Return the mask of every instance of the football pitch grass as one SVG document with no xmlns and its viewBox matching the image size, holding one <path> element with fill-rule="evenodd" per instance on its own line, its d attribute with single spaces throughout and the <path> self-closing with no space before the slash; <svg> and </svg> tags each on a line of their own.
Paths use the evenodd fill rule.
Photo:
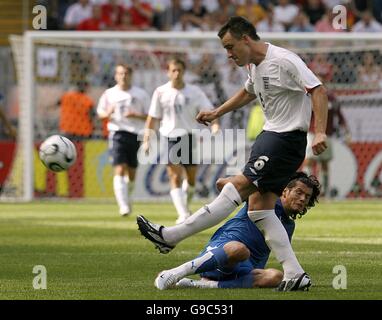
<svg viewBox="0 0 382 320">
<path fill-rule="evenodd" d="M 138 231 L 135 218 L 137 214 L 142 214 L 153 221 L 171 226 L 175 219 L 175 211 L 171 203 L 136 203 L 132 217 L 120 218 L 115 203 L 89 203 L 69 201 L 57 203 L 52 202 L 20 204 L 0 203 L 0 299 L 87 299 L 174 300 L 179 299 L 192 300 L 221 300 L 238 299 L 242 300 L 315 299 L 382 299 L 382 201 L 372 201 L 322 202 L 296 223 L 293 247 L 301 263 L 312 278 L 313 286 L 309 292 L 297 292 L 281 293 L 268 289 L 175 289 L 160 291 L 154 287 L 153 282 L 160 270 L 171 268 L 195 257 L 204 246 L 216 228 L 212 228 L 183 241 L 168 255 L 159 254 L 151 243 L 143 238 Z M 38 290 L 33 288 L 34 277 L 42 276 L 40 272 L 32 273 L 35 265 L 45 266 L 47 276 L 47 288 Z M 268 266 L 279 268 L 275 258 L 271 256 Z M 346 285 L 346 289 L 334 289 L 333 282 L 338 285 Z M 202 203 L 194 203 L 192 209 L 197 209 Z"/>
</svg>

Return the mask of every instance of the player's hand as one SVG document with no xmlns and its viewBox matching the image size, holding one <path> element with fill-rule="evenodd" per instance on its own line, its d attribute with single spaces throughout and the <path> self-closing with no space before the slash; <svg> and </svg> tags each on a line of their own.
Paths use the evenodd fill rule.
<svg viewBox="0 0 382 320">
<path fill-rule="evenodd" d="M 215 122 L 216 123 L 212 123 L 211 126 L 211 132 L 214 136 L 220 129 L 220 127 L 219 123 Z"/>
<path fill-rule="evenodd" d="M 143 151 L 146 156 L 149 155 L 150 147 L 150 143 L 148 139 L 146 141 L 146 138 L 143 142 Z"/>
<path fill-rule="evenodd" d="M 207 126 L 214 120 L 218 118 L 215 111 L 201 111 L 196 117 L 197 122 L 198 122 Z"/>
<path fill-rule="evenodd" d="M 327 148 L 327 138 L 326 134 L 322 133 L 316 133 L 313 140 L 312 145 L 313 154 L 316 155 L 318 155 L 325 151 Z"/>
</svg>

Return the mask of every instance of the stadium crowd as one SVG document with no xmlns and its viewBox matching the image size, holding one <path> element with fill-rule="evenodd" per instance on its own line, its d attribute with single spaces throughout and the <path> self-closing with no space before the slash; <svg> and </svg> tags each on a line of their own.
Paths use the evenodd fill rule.
<svg viewBox="0 0 382 320">
<path fill-rule="evenodd" d="M 139 31 L 145 30 L 176 31 L 216 31 L 226 21 L 229 16 L 236 15 L 245 17 L 254 24 L 259 32 L 281 32 L 285 31 L 298 32 L 339 32 L 343 31 L 360 32 L 382 32 L 382 0 L 365 1 L 357 0 L 203 0 L 79 0 L 40 0 L 39 3 L 46 6 L 49 14 L 48 30 L 71 30 L 94 31 L 100 30 Z M 333 29 L 332 21 L 336 14 L 332 9 L 337 5 L 342 5 L 346 7 L 347 17 L 347 29 Z"/>
</svg>

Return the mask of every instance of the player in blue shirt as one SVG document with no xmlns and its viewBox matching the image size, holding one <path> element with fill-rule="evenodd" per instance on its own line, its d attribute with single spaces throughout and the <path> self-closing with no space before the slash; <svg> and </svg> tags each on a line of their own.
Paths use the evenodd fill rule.
<svg viewBox="0 0 382 320">
<path fill-rule="evenodd" d="M 155 285 L 159 290 L 167 289 L 175 285 L 179 287 L 222 288 L 278 287 L 283 278 L 283 273 L 275 269 L 264 269 L 270 254 L 270 250 L 262 233 L 248 216 L 247 203 L 236 215 L 216 231 L 203 251 L 198 257 L 175 268 L 161 272 L 155 280 Z M 302 172 L 297 172 L 291 179 L 275 206 L 275 213 L 282 223 L 290 240 L 294 232 L 296 217 L 304 215 L 309 208 L 313 207 L 318 200 L 320 192 L 320 185 L 315 176 L 308 176 Z M 192 274 L 200 274 L 202 280 L 195 280 L 184 277 Z"/>
</svg>

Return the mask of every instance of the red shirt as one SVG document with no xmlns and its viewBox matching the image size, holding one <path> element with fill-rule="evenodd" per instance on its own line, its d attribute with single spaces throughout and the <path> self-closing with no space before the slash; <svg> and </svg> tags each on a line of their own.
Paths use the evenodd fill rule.
<svg viewBox="0 0 382 320">
<path fill-rule="evenodd" d="M 86 31 L 98 31 L 106 29 L 107 23 L 101 19 L 90 18 L 83 21 L 77 26 L 77 30 Z"/>
<path fill-rule="evenodd" d="M 101 7 L 101 16 L 103 21 L 109 26 L 115 26 L 120 24 L 122 20 L 122 18 L 124 11 L 123 7 L 119 5 L 115 6 L 113 6 L 109 4 L 103 4 Z"/>
<path fill-rule="evenodd" d="M 132 7 L 131 6 L 128 10 L 130 14 L 131 18 L 132 25 L 134 26 L 143 27 L 150 26 L 151 24 L 151 20 L 141 14 L 136 8 Z M 141 3 L 141 5 L 142 7 L 151 11 L 152 11 L 152 8 L 150 4 L 146 3 Z"/>
</svg>

